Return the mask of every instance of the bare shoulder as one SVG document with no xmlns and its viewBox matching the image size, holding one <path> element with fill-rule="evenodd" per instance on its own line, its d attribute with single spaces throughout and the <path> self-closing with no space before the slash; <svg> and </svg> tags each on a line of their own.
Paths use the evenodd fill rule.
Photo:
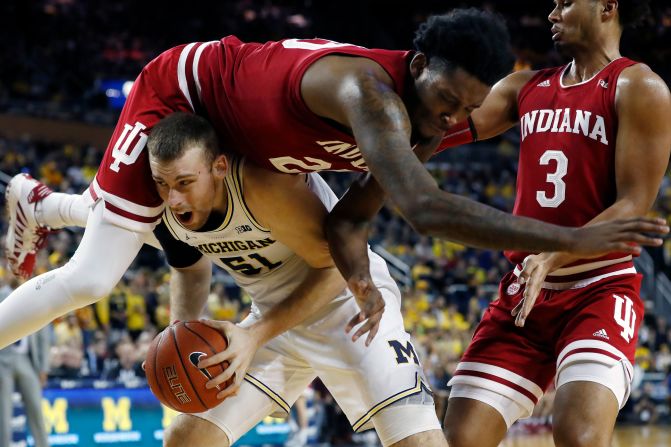
<svg viewBox="0 0 671 447">
<path fill-rule="evenodd" d="M 503 82 L 512 88 L 520 89 L 534 77 L 538 72 L 538 70 L 522 70 L 511 73 L 507 76 L 498 82 Z"/>
<path fill-rule="evenodd" d="M 246 199 L 252 196 L 269 198 L 283 196 L 291 192 L 291 190 L 305 183 L 305 174 L 289 174 L 273 171 L 257 165 L 251 161 L 246 160 L 244 164 L 244 193 Z"/>
<path fill-rule="evenodd" d="M 617 84 L 617 100 L 632 98 L 640 100 L 657 100 L 670 101 L 669 89 L 664 80 L 647 65 L 642 63 L 638 63 L 624 69 L 619 76 Z"/>
<path fill-rule="evenodd" d="M 270 220 L 274 219 L 279 209 L 299 191 L 303 189 L 308 190 L 304 174 L 297 175 L 275 172 L 259 166 L 248 160 L 244 162 L 243 192 L 246 203 L 257 220 L 266 227 L 272 226 Z"/>
<path fill-rule="evenodd" d="M 323 57 L 314 62 L 306 71 L 303 77 L 302 84 L 302 88 L 310 87 L 314 85 L 318 86 L 328 84 L 337 84 L 346 80 L 357 79 L 369 76 L 373 76 L 381 81 L 391 83 L 391 78 L 381 65 L 371 59 L 364 56 L 347 56 L 334 54 Z"/>
<path fill-rule="evenodd" d="M 371 59 L 361 56 L 328 55 L 313 63 L 306 71 L 301 82 L 301 93 L 308 108 L 314 113 L 320 116 L 332 119 L 344 125 L 349 125 L 344 108 L 348 99 L 357 94 L 362 86 L 369 85 L 375 85 L 393 89 L 393 82 L 389 74 L 376 62 Z"/>
<path fill-rule="evenodd" d="M 524 86 L 535 76 L 538 71 L 532 70 L 523 70 L 511 73 L 497 82 L 492 88 L 492 92 L 500 97 L 505 99 L 507 102 L 516 106 L 519 94 Z"/>
</svg>

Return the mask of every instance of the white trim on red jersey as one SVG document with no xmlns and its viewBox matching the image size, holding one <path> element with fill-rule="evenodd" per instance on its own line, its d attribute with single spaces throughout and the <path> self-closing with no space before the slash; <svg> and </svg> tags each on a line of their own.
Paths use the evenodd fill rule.
<svg viewBox="0 0 671 447">
<path fill-rule="evenodd" d="M 603 279 L 614 276 L 632 274 L 637 274 L 636 268 L 632 266 L 626 268 L 606 273 L 592 277 L 572 281 L 560 282 L 552 282 L 544 281 L 542 287 L 543 289 L 556 290 L 563 290 L 583 288 Z M 514 275 L 519 276 L 521 272 L 520 266 L 518 264 L 513 271 Z"/>
<path fill-rule="evenodd" d="M 201 90 L 201 86 L 198 73 L 199 61 L 202 53 L 205 48 L 209 45 L 219 42 L 220 41 L 211 41 L 204 43 L 198 47 L 195 53 L 193 63 L 193 75 L 197 93 L 200 101 L 202 102 Z"/>
<path fill-rule="evenodd" d="M 524 407 L 531 410 L 543 395 L 543 390 L 535 383 L 509 370 L 493 365 L 477 362 L 460 362 L 457 367 L 457 371 L 448 384 L 451 386 L 457 384 L 465 384 L 484 388 L 497 392 L 514 400 Z M 526 391 L 526 393 L 521 392 L 519 389 Z"/>
<path fill-rule="evenodd" d="M 552 272 L 552 276 L 563 276 L 572 275 L 609 266 L 623 262 L 631 261 L 633 256 L 629 255 L 624 257 L 615 259 L 609 259 L 601 261 L 594 262 L 582 264 L 571 267 L 561 268 L 557 270 Z"/>
<path fill-rule="evenodd" d="M 177 71 L 177 75 L 179 87 L 182 93 L 187 100 L 192 109 L 195 113 L 195 110 L 188 87 L 186 73 L 186 62 L 188 57 L 191 50 L 197 43 L 190 43 L 183 48 L 178 62 Z"/>
<path fill-rule="evenodd" d="M 581 361 L 590 362 L 599 362 L 608 365 L 622 361 L 630 379 L 633 377 L 633 367 L 626 355 L 612 345 L 603 341 L 592 339 L 584 339 L 575 341 L 567 345 L 561 352 L 557 358 L 556 366 L 557 374 L 566 366 L 572 363 Z"/>
</svg>

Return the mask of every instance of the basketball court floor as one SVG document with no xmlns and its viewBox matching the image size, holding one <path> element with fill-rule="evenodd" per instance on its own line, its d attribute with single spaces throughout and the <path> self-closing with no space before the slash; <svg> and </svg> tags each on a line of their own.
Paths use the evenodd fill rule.
<svg viewBox="0 0 671 447">
<path fill-rule="evenodd" d="M 671 427 L 665 426 L 644 426 L 626 427 L 617 427 L 613 441 L 612 447 L 667 447 L 671 446 Z M 551 433 L 546 434 L 532 435 L 510 435 L 499 447 L 554 447 Z"/>
</svg>

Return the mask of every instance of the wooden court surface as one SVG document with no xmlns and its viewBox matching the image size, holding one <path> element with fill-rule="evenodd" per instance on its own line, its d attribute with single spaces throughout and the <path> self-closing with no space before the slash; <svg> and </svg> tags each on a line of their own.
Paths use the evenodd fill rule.
<svg viewBox="0 0 671 447">
<path fill-rule="evenodd" d="M 667 447 L 671 446 L 671 427 L 665 426 L 644 426 L 642 427 L 617 427 L 614 438 L 612 443 L 612 447 Z M 542 435 L 510 435 L 499 447 L 554 447 L 551 433 Z"/>
</svg>

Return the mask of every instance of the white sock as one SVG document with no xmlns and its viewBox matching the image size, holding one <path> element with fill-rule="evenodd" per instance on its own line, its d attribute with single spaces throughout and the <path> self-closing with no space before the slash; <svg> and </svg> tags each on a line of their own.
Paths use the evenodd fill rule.
<svg viewBox="0 0 671 447">
<path fill-rule="evenodd" d="M 67 194 L 54 192 L 49 195 L 36 204 L 35 212 L 37 221 L 42 225 L 47 226 L 53 229 L 57 229 L 69 226 L 85 227 L 90 208 L 85 200 L 83 195 L 79 194 Z"/>
<path fill-rule="evenodd" d="M 57 317 L 94 302 L 109 294 L 128 268 L 149 234 L 132 232 L 102 220 L 103 203 L 100 202 L 93 207 L 81 242 L 71 260 L 61 268 L 45 273 L 26 282 L 19 287 L 0 303 L 0 349 L 40 329 Z"/>
</svg>

